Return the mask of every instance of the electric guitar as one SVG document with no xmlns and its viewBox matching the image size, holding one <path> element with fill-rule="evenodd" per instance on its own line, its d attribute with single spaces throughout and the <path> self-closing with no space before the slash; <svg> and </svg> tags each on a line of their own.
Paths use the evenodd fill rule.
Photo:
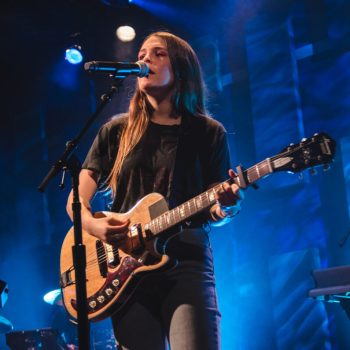
<svg viewBox="0 0 350 350">
<path fill-rule="evenodd" d="M 126 213 L 102 212 L 96 213 L 95 217 L 111 216 L 119 220 L 130 219 L 127 236 L 122 245 L 115 246 L 103 242 L 83 230 L 83 243 L 86 248 L 86 279 L 88 314 L 88 320 L 93 321 L 101 320 L 120 310 L 132 295 L 142 278 L 152 273 L 159 272 L 172 266 L 174 262 L 164 252 L 163 247 L 159 247 L 159 238 L 171 229 L 182 223 L 187 222 L 195 215 L 207 209 L 216 202 L 215 193 L 220 189 L 221 183 L 169 211 L 165 198 L 161 194 L 153 193 L 146 195 L 130 210 Z M 297 145 L 292 144 L 275 156 L 268 158 L 245 170 L 240 167 L 237 168 L 238 175 L 225 181 L 230 184 L 235 183 L 244 188 L 250 185 L 254 186 L 256 181 L 275 172 L 284 171 L 295 173 L 322 165 L 327 169 L 335 154 L 335 142 L 326 133 L 319 133 L 308 139 L 304 139 Z M 75 278 L 72 254 L 72 247 L 74 243 L 73 226 L 65 237 L 61 250 L 60 265 L 60 282 L 64 304 L 70 316 L 77 319 L 77 308 Z"/>
</svg>

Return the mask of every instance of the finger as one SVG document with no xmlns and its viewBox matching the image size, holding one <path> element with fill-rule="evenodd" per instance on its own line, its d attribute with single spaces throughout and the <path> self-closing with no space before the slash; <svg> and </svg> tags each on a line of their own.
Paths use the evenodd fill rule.
<svg viewBox="0 0 350 350">
<path fill-rule="evenodd" d="M 225 188 L 224 184 L 220 184 L 220 185 L 215 191 L 215 199 L 220 201 L 222 199 L 226 192 L 226 188 Z"/>
<path fill-rule="evenodd" d="M 233 169 L 230 169 L 229 168 L 228 173 L 231 178 L 237 177 L 237 173 L 235 173 Z"/>
<path fill-rule="evenodd" d="M 120 225 L 116 226 L 108 226 L 106 227 L 106 231 L 108 235 L 119 234 L 126 234 L 128 231 L 128 227 L 123 225 Z"/>
<path fill-rule="evenodd" d="M 125 233 L 116 233 L 118 234 L 114 234 L 110 236 L 110 238 L 116 241 L 121 241 L 126 239 L 127 238 L 127 234 Z"/>
<path fill-rule="evenodd" d="M 122 220 L 117 219 L 113 217 L 109 218 L 108 222 L 110 225 L 121 226 L 125 226 L 129 225 L 130 221 L 130 219 Z"/>
<path fill-rule="evenodd" d="M 217 198 L 217 199 L 222 205 L 227 206 L 232 206 L 242 201 L 244 194 L 243 196 L 243 191 L 235 184 L 233 184 L 233 185 L 225 187 L 225 192 L 219 192 Z"/>
<path fill-rule="evenodd" d="M 219 194 L 222 194 L 224 196 L 231 196 L 232 194 L 236 195 L 236 194 L 239 190 L 239 186 L 235 184 L 230 185 L 227 183 L 223 183 L 221 186 L 221 191 L 219 191 Z"/>
<path fill-rule="evenodd" d="M 110 243 L 120 243 L 124 241 L 127 237 L 127 235 L 125 234 L 112 234 L 114 235 L 109 235 L 107 239 L 107 242 Z"/>
<path fill-rule="evenodd" d="M 243 192 L 238 185 L 234 184 L 232 186 L 231 184 L 231 189 L 233 194 L 239 199 L 240 199 Z"/>
</svg>

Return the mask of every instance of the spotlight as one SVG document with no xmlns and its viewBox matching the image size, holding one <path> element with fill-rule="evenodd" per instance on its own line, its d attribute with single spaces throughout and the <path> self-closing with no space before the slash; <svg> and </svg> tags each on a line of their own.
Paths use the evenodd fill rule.
<svg viewBox="0 0 350 350">
<path fill-rule="evenodd" d="M 66 50 L 65 55 L 65 59 L 71 64 L 78 64 L 82 62 L 83 58 L 81 51 L 81 47 L 78 45 L 74 45 L 67 49 Z"/>
<path fill-rule="evenodd" d="M 56 289 L 49 292 L 44 295 L 43 300 L 47 303 L 53 305 L 62 305 L 62 296 L 61 291 L 60 289 Z"/>
<path fill-rule="evenodd" d="M 129 26 L 119 26 L 116 31 L 116 35 L 120 41 L 121 40 L 123 42 L 129 42 L 133 40 L 135 38 L 136 34 L 136 33 L 133 27 Z"/>
</svg>

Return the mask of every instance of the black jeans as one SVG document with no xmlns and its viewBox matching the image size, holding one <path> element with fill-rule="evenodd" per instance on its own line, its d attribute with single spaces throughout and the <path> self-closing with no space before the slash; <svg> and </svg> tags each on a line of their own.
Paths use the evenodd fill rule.
<svg viewBox="0 0 350 350">
<path fill-rule="evenodd" d="M 171 350 L 218 350 L 220 346 L 220 337 L 219 330 L 220 314 L 218 310 L 214 275 L 212 254 L 207 233 L 202 229 L 187 229 L 169 240 L 166 252 L 170 256 L 178 259 L 178 265 L 169 271 L 147 277 L 138 288 L 132 302 L 122 314 L 118 314 L 112 317 L 114 332 L 120 348 L 124 350 L 166 350 L 170 344 Z"/>
</svg>

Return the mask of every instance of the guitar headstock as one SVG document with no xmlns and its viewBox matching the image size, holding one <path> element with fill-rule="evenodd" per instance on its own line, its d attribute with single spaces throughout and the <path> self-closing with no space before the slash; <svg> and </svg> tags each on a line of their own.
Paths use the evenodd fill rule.
<svg viewBox="0 0 350 350">
<path fill-rule="evenodd" d="M 312 168 L 323 165 L 327 169 L 333 160 L 336 146 L 336 142 L 325 133 L 318 133 L 311 137 L 302 139 L 300 143 L 296 145 L 292 144 L 284 149 L 279 155 L 271 158 L 271 160 L 274 171 L 286 171 L 296 173 L 309 168 Z"/>
</svg>

